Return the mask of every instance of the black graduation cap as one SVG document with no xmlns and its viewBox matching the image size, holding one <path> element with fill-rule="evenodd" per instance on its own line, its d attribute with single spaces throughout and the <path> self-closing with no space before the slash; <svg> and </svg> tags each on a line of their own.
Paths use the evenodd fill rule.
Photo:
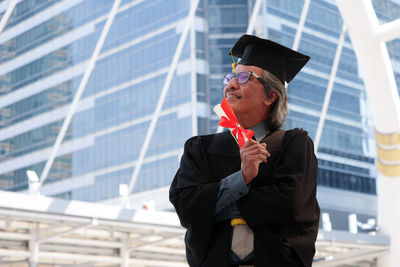
<svg viewBox="0 0 400 267">
<path fill-rule="evenodd" d="M 284 84 L 290 82 L 308 61 L 310 57 L 302 54 L 279 44 L 269 40 L 246 34 L 240 37 L 231 50 L 231 55 L 241 58 L 238 64 L 249 65 L 256 66 L 268 71 L 273 74 Z"/>
</svg>

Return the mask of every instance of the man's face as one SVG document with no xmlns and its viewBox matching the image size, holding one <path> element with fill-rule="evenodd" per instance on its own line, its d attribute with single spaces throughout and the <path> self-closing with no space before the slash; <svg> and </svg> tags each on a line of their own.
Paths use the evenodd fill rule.
<svg viewBox="0 0 400 267">
<path fill-rule="evenodd" d="M 239 122 L 241 125 L 250 127 L 266 119 L 270 104 L 264 92 L 263 86 L 254 75 L 251 75 L 247 83 L 243 84 L 239 84 L 236 78 L 234 78 L 228 82 L 224 89 L 224 95 L 230 105 L 238 118 Z M 238 65 L 235 70 L 235 73 L 251 71 L 262 78 L 263 69 L 255 66 L 242 65 Z M 257 123 L 253 123 L 256 119 Z"/>
</svg>

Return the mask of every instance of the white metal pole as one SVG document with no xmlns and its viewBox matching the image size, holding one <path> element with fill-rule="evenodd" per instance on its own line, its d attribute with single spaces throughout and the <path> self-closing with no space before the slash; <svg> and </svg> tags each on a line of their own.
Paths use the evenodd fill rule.
<svg viewBox="0 0 400 267">
<path fill-rule="evenodd" d="M 388 42 L 400 37 L 400 18 L 398 19 L 397 19 L 388 23 L 381 25 L 378 29 L 376 33 L 378 40 L 384 42 Z"/>
<path fill-rule="evenodd" d="M 254 30 L 255 26 L 255 24 L 260 8 L 262 0 L 256 0 L 256 1 L 253 8 L 252 14 L 249 21 L 248 27 L 246 33 L 248 34 L 252 34 Z"/>
<path fill-rule="evenodd" d="M 0 22 L 0 34 L 2 33 L 4 28 L 5 28 L 7 22 L 14 9 L 16 5 L 18 0 L 11 0 L 4 15 L 3 16 Z"/>
<path fill-rule="evenodd" d="M 198 128 L 197 107 L 197 83 L 196 62 L 196 46 L 195 33 L 195 29 L 192 23 L 192 26 L 190 30 L 190 50 L 191 80 L 191 87 L 192 117 L 192 134 L 193 136 L 198 135 Z"/>
<path fill-rule="evenodd" d="M 317 153 L 320 142 L 321 137 L 323 128 L 325 121 L 328 108 L 332 92 L 335 79 L 340 59 L 343 46 L 345 37 L 347 30 L 347 28 L 345 24 L 343 24 L 342 30 L 337 47 L 335 56 L 332 68 L 328 85 L 324 100 L 323 106 L 320 117 L 314 142 L 314 145 L 315 153 Z"/>
<path fill-rule="evenodd" d="M 29 267 L 37 267 L 39 259 L 39 244 L 38 240 L 39 232 L 39 224 L 37 223 L 35 223 L 35 227 L 34 228 L 30 230 L 30 238 L 28 244 L 29 249 L 30 253 L 29 260 Z"/>
<path fill-rule="evenodd" d="M 121 239 L 122 247 L 121 245 L 120 252 L 121 262 L 120 267 L 129 267 L 130 256 L 129 245 L 129 234 L 124 234 L 124 235 Z"/>
<path fill-rule="evenodd" d="M 129 194 L 132 193 L 138 177 L 146 153 L 155 129 L 160 113 L 166 97 L 174 74 L 182 51 L 188 34 L 195 15 L 199 0 L 193 0 L 188 17 L 184 26 L 184 28 L 179 40 L 170 68 L 165 81 L 154 113 L 142 147 L 133 173 L 129 185 Z"/>
<path fill-rule="evenodd" d="M 302 11 L 299 23 L 297 29 L 293 45 L 292 49 L 296 51 L 298 50 L 298 48 L 303 30 L 306 19 L 308 12 L 311 0 L 305 0 Z"/>
<path fill-rule="evenodd" d="M 77 91 L 75 95 L 68 113 L 65 119 L 58 135 L 55 143 L 52 149 L 49 157 L 42 172 L 39 183 L 39 191 L 41 186 L 47 177 L 53 162 L 56 156 L 60 146 L 64 138 L 66 132 L 74 114 L 90 76 L 95 66 L 96 61 L 105 41 L 118 9 L 120 4 L 121 0 L 115 0 L 104 27 L 99 38 L 93 53 L 89 61 L 88 66 L 80 83 Z"/>
</svg>

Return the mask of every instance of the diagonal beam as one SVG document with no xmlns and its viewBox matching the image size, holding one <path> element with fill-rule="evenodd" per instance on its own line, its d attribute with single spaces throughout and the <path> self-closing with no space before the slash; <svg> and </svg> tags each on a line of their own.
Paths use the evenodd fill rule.
<svg viewBox="0 0 400 267">
<path fill-rule="evenodd" d="M 343 24 L 342 30 L 338 43 L 334 60 L 327 89 L 324 100 L 323 106 L 320 117 L 315 138 L 314 143 L 314 147 L 315 153 L 317 153 L 320 142 L 321 137 L 323 128 L 325 121 L 328 108 L 332 92 L 335 79 L 341 55 L 342 50 L 347 29 L 346 25 Z"/>
<path fill-rule="evenodd" d="M 191 27 L 190 32 L 190 51 L 191 79 L 191 107 L 192 117 L 191 115 L 192 123 L 192 135 L 194 136 L 198 135 L 198 116 L 197 107 L 198 109 L 197 100 L 197 83 L 196 62 L 196 32 L 195 27 Z"/>
<path fill-rule="evenodd" d="M 255 26 L 255 24 L 257 17 L 258 16 L 261 5 L 262 0 L 256 0 L 256 1 L 253 8 L 252 14 L 249 21 L 248 27 L 246 33 L 248 34 L 252 34 L 254 30 Z"/>
<path fill-rule="evenodd" d="M 179 58 L 181 54 L 190 28 L 194 19 L 195 13 L 200 0 L 193 0 L 185 25 L 177 46 L 171 65 L 165 81 L 159 98 L 148 130 L 142 147 L 133 173 L 129 185 L 128 190 L 128 194 L 132 193 L 138 178 L 138 175 L 140 171 L 152 137 L 157 123 L 161 112 L 162 107 L 164 103 L 174 74 L 176 69 Z M 123 201 L 123 207 L 126 203 L 126 201 Z"/>
<path fill-rule="evenodd" d="M 99 38 L 93 53 L 89 61 L 88 66 L 80 83 L 77 91 L 72 102 L 70 109 L 64 121 L 51 152 L 40 177 L 39 186 L 38 191 L 46 179 L 56 156 L 60 146 L 63 140 L 69 125 L 75 112 L 77 107 L 85 88 L 89 78 L 94 68 L 99 54 L 102 48 L 109 31 L 119 7 L 121 0 L 115 0 L 104 27 Z"/>
<path fill-rule="evenodd" d="M 83 224 L 64 231 L 53 234 L 52 235 L 41 238 L 39 236 L 39 239 L 37 241 L 39 244 L 45 242 L 49 241 L 55 238 L 60 237 L 67 234 L 71 233 L 80 229 L 82 229 L 88 227 L 92 225 L 92 223 L 88 223 L 90 224 Z M 41 229 L 40 231 L 42 231 Z"/>
<path fill-rule="evenodd" d="M 8 20 L 14 9 L 18 1 L 19 0 L 11 0 L 4 15 L 3 16 L 0 22 L 0 34 L 2 33 Z"/>
<path fill-rule="evenodd" d="M 375 34 L 376 34 L 378 40 L 384 42 L 388 42 L 400 37 L 400 18 L 382 25 L 378 28 Z"/>
<path fill-rule="evenodd" d="M 306 19 L 308 12 L 311 0 L 305 0 L 302 11 L 301 15 L 297 29 L 293 45 L 292 49 L 296 51 L 298 50 L 298 48 L 303 30 Z"/>
</svg>

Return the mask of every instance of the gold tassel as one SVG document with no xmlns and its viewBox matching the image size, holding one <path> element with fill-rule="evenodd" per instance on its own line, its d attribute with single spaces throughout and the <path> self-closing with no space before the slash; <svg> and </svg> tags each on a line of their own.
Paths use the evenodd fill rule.
<svg viewBox="0 0 400 267">
<path fill-rule="evenodd" d="M 232 64 L 232 71 L 233 73 L 236 68 L 237 67 L 237 63 L 236 63 L 232 54 L 232 50 L 230 50 L 230 54 L 232 58 L 233 63 Z"/>
</svg>

